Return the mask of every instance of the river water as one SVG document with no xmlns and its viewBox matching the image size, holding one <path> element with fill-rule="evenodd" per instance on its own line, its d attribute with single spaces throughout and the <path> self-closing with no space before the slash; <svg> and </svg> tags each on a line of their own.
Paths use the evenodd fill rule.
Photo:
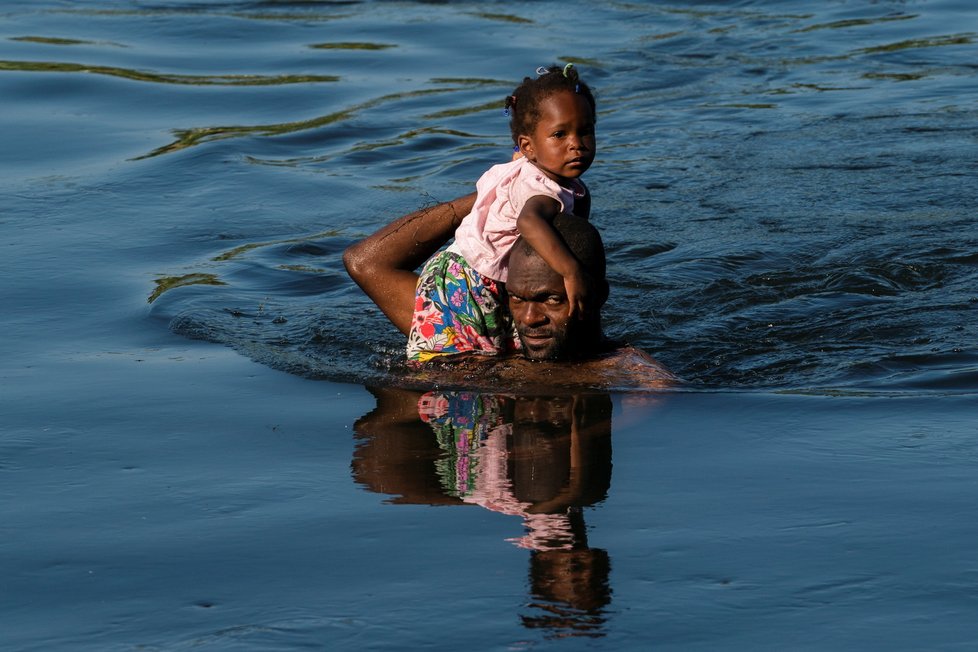
<svg viewBox="0 0 978 652">
<path fill-rule="evenodd" d="M 0 388 L 0 560 L 4 649 L 414 649 L 470 645 L 480 649 L 967 649 L 975 644 L 977 407 L 978 204 L 978 7 L 964 0 L 660 2 L 170 2 L 42 0 L 0 3 L 0 228 L 3 234 Z M 606 332 L 649 351 L 685 381 L 679 390 L 653 395 L 608 391 L 529 399 L 512 393 L 395 390 L 403 340 L 345 275 L 342 249 L 400 214 L 470 192 L 479 174 L 511 151 L 501 98 L 538 65 L 574 62 L 598 100 L 598 156 L 586 178 L 610 258 Z"/>
</svg>

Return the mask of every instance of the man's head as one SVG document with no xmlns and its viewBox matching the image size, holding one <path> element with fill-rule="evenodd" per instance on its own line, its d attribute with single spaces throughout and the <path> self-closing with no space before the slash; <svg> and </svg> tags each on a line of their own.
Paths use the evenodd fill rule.
<svg viewBox="0 0 978 652">
<path fill-rule="evenodd" d="M 600 308 L 608 297 L 608 286 L 605 276 L 605 256 L 603 244 L 597 229 L 586 220 L 573 215 L 561 214 L 554 219 L 554 228 L 594 281 L 594 310 L 580 319 L 568 318 L 567 297 L 562 277 L 549 267 L 528 243 L 521 239 L 515 244 L 510 254 L 507 285 L 508 303 L 526 358 L 538 360 L 571 359 L 585 357 L 597 351 L 603 342 L 600 321 Z"/>
</svg>

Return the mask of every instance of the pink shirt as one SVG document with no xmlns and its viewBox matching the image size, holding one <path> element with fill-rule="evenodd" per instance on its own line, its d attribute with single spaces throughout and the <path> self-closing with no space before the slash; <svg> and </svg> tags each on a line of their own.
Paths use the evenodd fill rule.
<svg viewBox="0 0 978 652">
<path fill-rule="evenodd" d="M 503 282 L 507 280 L 509 252 L 519 235 L 516 225 L 517 218 L 529 198 L 540 195 L 554 198 L 560 205 L 562 212 L 573 212 L 575 196 L 583 196 L 587 188 L 579 181 L 575 180 L 575 189 L 565 188 L 548 177 L 526 158 L 520 158 L 511 162 L 492 166 L 477 182 L 477 198 L 472 210 L 463 220 L 455 234 L 455 241 L 448 249 L 459 254 L 476 270 L 484 276 Z"/>
</svg>

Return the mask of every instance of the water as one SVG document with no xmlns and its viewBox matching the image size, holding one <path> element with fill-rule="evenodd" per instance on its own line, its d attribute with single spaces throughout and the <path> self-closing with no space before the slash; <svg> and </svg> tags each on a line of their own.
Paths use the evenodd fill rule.
<svg viewBox="0 0 978 652">
<path fill-rule="evenodd" d="M 963 0 L 848 2 L 427 3 L 417 2 L 75 2 L 0 3 L 0 228 L 3 232 L 0 466 L 4 640 L 6 649 L 365 649 L 397 649 L 478 642 L 488 649 L 569 647 L 710 649 L 967 648 L 973 646 L 975 419 L 978 238 L 975 233 L 978 9 Z M 605 311 L 605 330 L 652 353 L 685 380 L 683 390 L 656 397 L 601 392 L 545 402 L 485 394 L 514 433 L 510 452 L 548 450 L 540 464 L 562 470 L 582 420 L 614 446 L 592 451 L 594 477 L 553 474 L 545 485 L 527 484 L 518 463 L 501 471 L 509 491 L 570 492 L 572 524 L 557 539 L 575 550 L 524 551 L 506 540 L 525 537 L 524 517 L 476 506 L 432 468 L 452 467 L 452 448 L 412 411 L 419 395 L 386 396 L 404 343 L 343 272 L 340 251 L 398 214 L 467 193 L 486 166 L 508 157 L 510 147 L 500 99 L 540 64 L 574 61 L 598 97 L 598 158 L 586 177 L 608 250 L 612 297 Z M 579 592 L 558 592 L 569 578 Z"/>
<path fill-rule="evenodd" d="M 974 44 L 966 7 L 929 3 L 920 8 L 884 3 L 857 9 L 835 2 L 815 15 L 799 7 L 615 5 L 596 11 L 601 31 L 575 23 L 548 27 L 478 7 L 434 8 L 421 4 L 266 4 L 114 5 L 110 3 L 13 13 L 8 28 L 5 93 L 19 122 L 7 137 L 19 200 L 9 215 L 19 225 L 39 202 L 53 208 L 43 227 L 82 221 L 96 243 L 133 220 L 166 226 L 158 246 L 173 246 L 175 230 L 187 245 L 140 271 L 175 285 L 143 287 L 154 317 L 181 334 L 226 343 L 268 365 L 316 377 L 350 380 L 372 379 L 395 359 L 401 340 L 348 281 L 335 253 L 393 216 L 466 192 L 484 167 L 506 156 L 508 134 L 497 100 L 537 61 L 576 59 L 600 93 L 600 156 L 588 179 L 598 200 L 595 221 L 607 235 L 614 293 L 607 311 L 607 330 L 653 352 L 694 386 L 921 389 L 974 386 L 968 319 L 975 306 L 975 240 L 969 228 L 974 200 Z M 137 248 L 151 246 L 154 231 L 140 230 L 121 242 Z M 380 341 L 388 353 L 366 364 Z M 377 19 L 376 12 L 393 12 L 395 23 Z"/>
</svg>

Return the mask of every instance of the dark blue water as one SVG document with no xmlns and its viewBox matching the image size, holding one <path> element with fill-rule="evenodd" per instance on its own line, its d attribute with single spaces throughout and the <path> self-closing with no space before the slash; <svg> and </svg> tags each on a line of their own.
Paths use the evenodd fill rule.
<svg viewBox="0 0 978 652">
<path fill-rule="evenodd" d="M 653 352 L 692 385 L 765 387 L 972 388 L 975 380 L 968 322 L 975 306 L 975 241 L 969 228 L 974 200 L 974 76 L 972 34 L 927 27 L 927 16 L 898 10 L 813 15 L 739 9 L 704 11 L 644 7 L 635 13 L 601 12 L 613 41 L 602 47 L 590 33 L 584 65 L 601 93 L 601 156 L 589 180 L 598 199 L 595 219 L 608 239 L 614 295 L 606 313 L 609 331 Z M 360 377 L 371 373 L 358 365 L 388 329 L 379 317 L 366 321 L 369 306 L 347 295 L 335 253 L 361 233 L 363 209 L 328 210 L 327 225 L 344 231 L 306 243 L 274 244 L 214 273 L 231 278 L 294 264 L 325 268 L 325 274 L 268 275 L 260 291 L 283 302 L 265 314 L 291 325 L 277 328 L 264 320 L 234 318 L 236 309 L 253 318 L 259 299 L 247 281 L 192 297 L 167 296 L 159 308 L 177 331 L 246 347 L 263 362 L 312 375 Z M 505 151 L 506 133 L 493 102 L 506 85 L 497 74 L 482 78 L 482 63 L 473 80 L 450 89 L 433 81 L 408 93 L 429 91 L 422 101 L 393 92 L 348 124 L 361 138 L 342 140 L 331 153 L 314 131 L 289 143 L 287 159 L 264 153 L 273 143 L 255 143 L 247 160 L 338 175 L 349 165 L 362 180 L 365 166 L 384 189 L 395 186 L 404 200 L 384 202 L 380 216 L 366 216 L 369 229 L 397 213 L 469 188 L 471 179 Z M 338 287 L 327 318 L 322 320 L 323 284 L 336 274 Z M 383 339 L 393 353 L 401 340 Z M 376 335 L 364 347 L 363 328 Z M 318 303 L 310 316 L 305 298 Z M 460 26 L 467 35 L 482 28 Z M 448 103 L 456 110 L 432 110 Z"/>
<path fill-rule="evenodd" d="M 596 200 L 594 220 L 609 242 L 613 297 L 606 311 L 607 331 L 652 352 L 694 387 L 887 390 L 974 389 L 976 375 L 970 322 L 978 301 L 974 234 L 976 110 L 974 10 L 961 3 L 826 3 L 815 12 L 807 3 L 646 4 L 580 8 L 581 20 L 550 22 L 557 5 L 542 3 L 515 13 L 505 5 L 381 3 L 85 3 L 16 11 L 8 22 L 3 86 L 20 122 L 8 129 L 6 155 L 21 180 L 7 218 L 19 229 L 34 221 L 31 207 L 41 201 L 65 227 L 80 222 L 97 238 L 108 235 L 132 248 L 170 248 L 141 271 L 165 285 L 142 282 L 153 320 L 183 335 L 220 342 L 277 369 L 335 380 L 376 380 L 398 357 L 401 339 L 346 278 L 338 254 L 345 246 L 401 213 L 467 192 L 483 169 L 506 156 L 508 133 L 497 99 L 540 62 L 574 60 L 600 93 L 599 157 L 588 177 Z"/>
<path fill-rule="evenodd" d="M 970 649 L 974 646 L 976 425 L 978 272 L 978 155 L 978 8 L 963 0 L 777 2 L 168 2 L 0 2 L 0 326 L 0 570 L 4 649 L 511 649 Z M 609 393 L 529 400 L 502 392 L 452 404 L 456 418 L 491 415 L 493 438 L 468 450 L 458 432 L 417 418 L 417 394 L 394 389 L 404 341 L 346 276 L 339 256 L 345 247 L 399 215 L 467 193 L 487 166 L 509 157 L 509 135 L 500 99 L 540 64 L 573 61 L 597 92 L 599 152 L 586 178 L 595 199 L 592 217 L 608 244 L 612 296 L 605 312 L 605 330 L 654 354 L 693 389 L 657 396 Z M 513 545 L 534 532 L 528 513 L 567 517 L 538 550 Z M 458 470 L 470 464 L 480 492 L 464 490 Z"/>
</svg>

